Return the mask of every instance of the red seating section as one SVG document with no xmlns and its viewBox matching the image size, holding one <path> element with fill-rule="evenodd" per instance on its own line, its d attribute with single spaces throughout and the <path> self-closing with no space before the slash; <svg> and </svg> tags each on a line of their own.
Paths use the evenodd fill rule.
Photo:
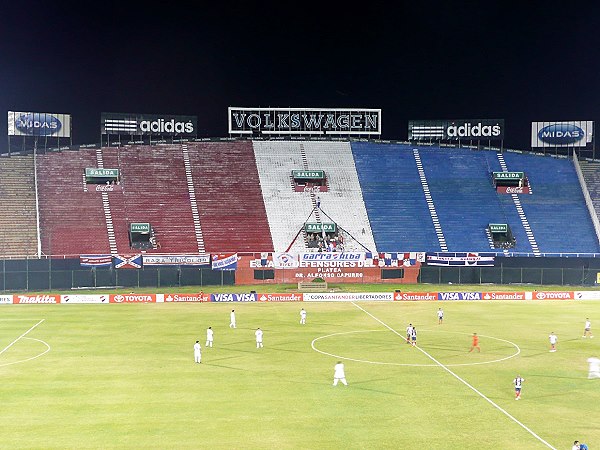
<svg viewBox="0 0 600 450">
<path fill-rule="evenodd" d="M 73 255 L 99 253 L 104 254 L 110 253 L 107 231 L 101 196 L 96 193 L 84 192 L 83 174 L 86 167 L 97 167 L 95 150 L 81 150 L 39 155 L 37 159 L 38 189 L 42 252 L 47 255 Z"/>
<path fill-rule="evenodd" d="M 205 245 L 207 251 L 247 251 L 262 252 L 273 251 L 273 246 L 252 145 L 248 140 L 238 142 L 212 143 L 194 143 L 188 144 L 192 173 Z"/>
<path fill-rule="evenodd" d="M 182 152 L 180 145 L 159 145 L 157 146 L 133 146 L 116 149 L 103 149 L 104 168 L 119 168 L 121 172 L 121 184 L 123 191 L 109 194 L 110 205 L 119 253 L 130 252 L 128 237 L 130 223 L 149 222 L 156 232 L 157 241 L 162 245 L 157 251 L 168 253 L 198 253 L 198 247 L 195 237 L 194 226 Z"/>
</svg>

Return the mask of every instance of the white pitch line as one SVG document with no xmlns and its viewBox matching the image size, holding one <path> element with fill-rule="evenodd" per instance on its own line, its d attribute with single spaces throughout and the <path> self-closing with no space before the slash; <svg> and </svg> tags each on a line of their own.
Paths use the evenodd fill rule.
<svg viewBox="0 0 600 450">
<path fill-rule="evenodd" d="M 528 427 L 513 416 L 482 393 L 443 364 L 438 361 L 426 351 L 416 345 L 415 347 L 439 366 L 477 394 L 525 430 L 542 443 L 552 450 L 558 450 L 534 432 Z M 352 301 L 353 305 L 359 309 L 400 337 L 404 340 L 407 339 L 395 330 L 379 319 Z"/>
<path fill-rule="evenodd" d="M 2 350 L 0 351 L 0 355 L 1 355 L 5 352 L 21 339 L 43 322 L 46 319 L 41 319 L 39 322 L 34 325 L 24 333 L 14 340 L 7 346 Z"/>
<path fill-rule="evenodd" d="M 25 337 L 22 339 L 28 339 L 40 342 L 46 346 L 46 350 L 43 352 L 35 356 L 22 360 L 15 361 L 7 363 L 4 363 L 0 364 L 0 368 L 1 367 L 18 364 L 30 361 L 38 358 L 44 355 L 49 352 L 51 348 L 48 343 L 42 340 L 34 338 Z"/>
</svg>

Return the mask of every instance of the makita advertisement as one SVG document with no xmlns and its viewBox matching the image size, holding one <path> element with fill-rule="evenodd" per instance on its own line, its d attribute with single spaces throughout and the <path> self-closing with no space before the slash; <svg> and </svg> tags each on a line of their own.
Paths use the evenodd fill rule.
<svg viewBox="0 0 600 450">
<path fill-rule="evenodd" d="M 301 135 L 381 135 L 381 109 L 372 109 L 354 108 L 348 109 L 310 108 L 266 108 L 228 107 L 229 134 L 243 134 L 282 135 L 290 134 Z"/>
<path fill-rule="evenodd" d="M 408 140 L 421 141 L 419 140 L 432 141 L 453 141 L 464 140 L 477 141 L 500 140 L 504 140 L 504 119 L 471 119 L 467 120 L 417 120 L 409 121 L 408 136 Z"/>
<path fill-rule="evenodd" d="M 71 116 L 67 114 L 51 113 L 19 112 L 8 111 L 8 136 L 40 136 L 62 138 L 69 138 L 71 135 Z"/>
<path fill-rule="evenodd" d="M 101 133 L 104 135 L 149 135 L 166 136 L 197 137 L 197 116 L 138 114 L 101 113 Z"/>
<path fill-rule="evenodd" d="M 584 148 L 589 146 L 593 143 L 594 125 L 594 121 L 566 121 L 562 122 L 532 122 L 531 144 L 532 148 L 547 147 L 557 148 L 558 147 L 573 147 Z"/>
</svg>

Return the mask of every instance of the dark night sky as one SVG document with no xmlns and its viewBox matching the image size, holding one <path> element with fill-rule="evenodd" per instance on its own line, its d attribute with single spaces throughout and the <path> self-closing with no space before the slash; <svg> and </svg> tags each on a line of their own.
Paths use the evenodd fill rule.
<svg viewBox="0 0 600 450">
<path fill-rule="evenodd" d="M 383 138 L 406 139 L 408 119 L 499 118 L 506 119 L 506 145 L 516 148 L 528 147 L 531 120 L 600 120 L 600 57 L 600 4 L 575 2 L 520 2 L 511 7 L 504 2 L 395 2 L 392 7 L 362 1 L 358 9 L 350 2 L 324 6 L 322 2 L 281 2 L 278 7 L 266 2 L 247 2 L 242 9 L 219 1 L 208 7 L 199 1 L 195 9 L 179 3 L 81 2 L 66 7 L 57 2 L 8 2 L 0 11 L 0 135 L 6 136 L 6 110 L 72 113 L 74 144 L 99 142 L 100 112 L 168 113 L 197 115 L 200 136 L 226 136 L 228 106 L 358 107 L 383 108 Z M 0 148 L 6 147 L 6 139 L 0 139 Z"/>
</svg>

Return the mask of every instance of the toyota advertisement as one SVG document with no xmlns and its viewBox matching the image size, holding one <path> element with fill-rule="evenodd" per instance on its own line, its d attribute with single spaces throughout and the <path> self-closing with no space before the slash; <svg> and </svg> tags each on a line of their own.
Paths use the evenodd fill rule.
<svg viewBox="0 0 600 450">
<path fill-rule="evenodd" d="M 594 131 L 594 121 L 564 121 L 560 122 L 532 122 L 531 147 L 534 148 L 546 147 L 559 148 L 570 147 L 585 148 L 589 146 L 593 143 Z"/>
</svg>

